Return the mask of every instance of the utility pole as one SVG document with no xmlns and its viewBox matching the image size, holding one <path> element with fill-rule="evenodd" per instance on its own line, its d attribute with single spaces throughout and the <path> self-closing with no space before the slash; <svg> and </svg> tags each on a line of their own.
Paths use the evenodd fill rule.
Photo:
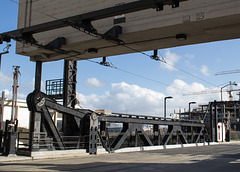
<svg viewBox="0 0 240 172">
<path fill-rule="evenodd" d="M 7 119 L 6 124 L 5 136 L 4 141 L 5 143 L 3 148 L 4 148 L 3 154 L 7 155 L 11 154 L 12 155 L 16 154 L 17 148 L 16 149 L 17 131 L 18 122 L 17 117 L 17 90 L 19 86 L 18 85 L 18 75 L 20 74 L 19 69 L 21 67 L 17 66 L 14 66 L 13 79 L 13 87 L 12 100 L 12 104 L 11 119 L 9 122 Z"/>
<path fill-rule="evenodd" d="M 3 132 L 3 121 L 4 107 L 5 93 L 6 92 L 2 91 L 2 97 L 0 99 L 0 150 L 2 150 L 2 140 L 4 139 L 2 139 L 4 135 Z"/>
<path fill-rule="evenodd" d="M 2 96 L 0 100 L 0 131 L 3 131 L 3 121 L 4 107 L 5 93 L 6 92 L 2 91 Z"/>
<path fill-rule="evenodd" d="M 18 85 L 18 77 L 20 73 L 19 68 L 21 67 L 19 66 L 14 66 L 13 80 L 13 84 L 12 88 L 13 86 L 12 99 L 12 106 L 11 119 L 11 123 L 15 123 L 17 120 L 17 90 L 19 86 Z"/>
</svg>

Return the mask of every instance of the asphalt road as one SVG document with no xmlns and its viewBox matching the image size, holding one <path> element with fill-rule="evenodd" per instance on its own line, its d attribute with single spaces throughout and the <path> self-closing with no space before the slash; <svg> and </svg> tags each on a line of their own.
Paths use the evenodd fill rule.
<svg viewBox="0 0 240 172">
<path fill-rule="evenodd" d="M 126 172 L 158 171 L 165 172 L 240 172 L 240 142 L 235 143 L 215 145 L 211 146 L 191 147 L 187 148 L 160 150 L 136 152 L 110 154 L 85 156 L 83 157 L 60 158 L 50 159 L 32 160 L 8 162 L 0 162 L 0 171 L 80 171 L 87 172 L 104 171 L 119 172 L 117 171 Z"/>
</svg>

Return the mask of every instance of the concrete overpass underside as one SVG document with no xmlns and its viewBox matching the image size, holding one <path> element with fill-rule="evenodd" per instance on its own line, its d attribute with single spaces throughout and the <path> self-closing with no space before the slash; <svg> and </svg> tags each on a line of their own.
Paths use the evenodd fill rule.
<svg viewBox="0 0 240 172">
<path fill-rule="evenodd" d="M 119 35 L 118 39 L 122 40 L 125 44 L 119 44 L 114 41 L 101 39 L 82 32 L 72 27 L 68 26 L 46 31 L 35 33 L 32 35 L 36 41 L 42 45 L 46 45 L 53 40 L 59 37 L 64 37 L 66 41 L 64 45 L 60 48 L 70 53 L 66 54 L 39 48 L 20 43 L 17 46 L 17 53 L 22 55 L 29 56 L 31 61 L 53 61 L 61 59 L 76 60 L 81 60 L 107 56 L 118 55 L 143 51 L 195 44 L 216 41 L 239 38 L 240 36 L 240 1 L 230 0 L 219 0 L 215 1 L 203 0 L 189 0 L 180 2 L 179 7 L 173 9 L 171 5 L 164 5 L 162 10 L 156 11 L 156 9 L 150 8 L 138 11 L 127 13 L 118 13 L 118 15 L 90 21 L 90 23 L 97 32 L 103 34 L 115 26 L 121 26 L 123 32 Z M 38 1 L 20 0 L 20 5 L 19 10 L 18 29 L 26 27 L 33 26 L 73 16 L 84 14 L 91 12 L 96 12 L 96 16 L 100 10 L 123 5 L 138 1 L 134 0 L 94 0 L 90 1 L 80 0 L 44 0 Z M 91 49 L 98 50 L 93 52 L 88 50 Z M 180 40 L 175 37 L 180 35 Z"/>
</svg>

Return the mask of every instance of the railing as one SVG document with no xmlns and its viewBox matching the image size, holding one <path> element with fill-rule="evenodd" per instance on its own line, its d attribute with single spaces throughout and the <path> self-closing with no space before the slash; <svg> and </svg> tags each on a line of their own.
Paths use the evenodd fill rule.
<svg viewBox="0 0 240 172">
<path fill-rule="evenodd" d="M 47 133 L 43 132 L 39 133 L 34 133 L 33 138 L 33 142 L 32 149 L 34 150 L 45 149 L 49 150 L 53 150 L 55 149 L 53 145 L 53 138 L 49 137 L 48 137 Z"/>
<path fill-rule="evenodd" d="M 78 149 L 83 147 L 84 142 L 82 141 L 81 141 L 79 136 L 63 136 L 61 137 L 64 145 L 66 149 Z"/>
<path fill-rule="evenodd" d="M 34 133 L 33 135 L 32 146 L 32 150 L 36 150 L 43 149 L 53 150 L 54 149 L 53 142 L 53 138 L 51 138 L 47 137 L 47 134 L 43 132 L 39 133 Z M 29 151 L 30 149 L 29 140 L 30 142 L 30 132 L 20 132 L 18 133 L 18 137 L 17 146 L 18 150 L 24 150 Z"/>
<path fill-rule="evenodd" d="M 47 80 L 46 83 L 46 94 L 52 96 L 56 96 L 63 95 L 63 86 L 64 84 L 63 79 L 57 79 L 53 80 Z"/>
<path fill-rule="evenodd" d="M 30 150 L 29 142 L 30 134 L 29 132 L 18 132 L 17 147 L 18 151 L 19 149 L 26 150 Z"/>
<path fill-rule="evenodd" d="M 176 122 L 179 121 L 177 122 L 193 123 L 203 123 L 203 121 L 198 119 L 196 120 L 185 119 L 181 119 L 165 118 L 157 116 L 150 116 L 142 115 L 130 114 L 118 113 L 112 112 L 112 115 L 107 115 L 105 116 L 117 117 L 126 118 L 141 119 L 152 120 L 163 121 L 167 121 L 171 122 L 172 121 Z"/>
<path fill-rule="evenodd" d="M 56 142 L 53 138 L 48 136 L 47 133 L 43 132 L 39 133 L 35 133 L 33 134 L 32 147 L 32 151 L 45 150 L 49 150 L 49 151 L 53 150 L 58 149 Z M 61 139 L 62 140 L 65 147 L 65 149 L 79 149 L 84 148 L 84 143 L 85 145 L 84 139 L 81 140 L 79 136 L 62 136 Z M 18 137 L 17 146 L 18 150 L 24 150 L 29 151 L 30 149 L 29 140 L 30 142 L 30 132 L 20 132 L 18 133 Z"/>
</svg>

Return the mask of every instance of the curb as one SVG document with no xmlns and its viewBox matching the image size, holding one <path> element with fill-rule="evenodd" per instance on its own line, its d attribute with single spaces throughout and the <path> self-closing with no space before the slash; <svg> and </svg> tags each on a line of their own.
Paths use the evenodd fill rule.
<svg viewBox="0 0 240 172">
<path fill-rule="evenodd" d="M 182 144 L 174 145 L 158 146 L 146 146 L 142 147 L 126 148 L 120 149 L 115 151 L 115 153 L 123 153 L 128 152 L 145 151 L 153 150 L 170 149 L 180 148 L 189 147 L 193 147 L 213 145 L 218 145 L 221 143 L 215 142 L 210 142 L 209 145 L 206 141 L 205 143 L 198 143 L 186 144 L 180 145 Z"/>
</svg>

